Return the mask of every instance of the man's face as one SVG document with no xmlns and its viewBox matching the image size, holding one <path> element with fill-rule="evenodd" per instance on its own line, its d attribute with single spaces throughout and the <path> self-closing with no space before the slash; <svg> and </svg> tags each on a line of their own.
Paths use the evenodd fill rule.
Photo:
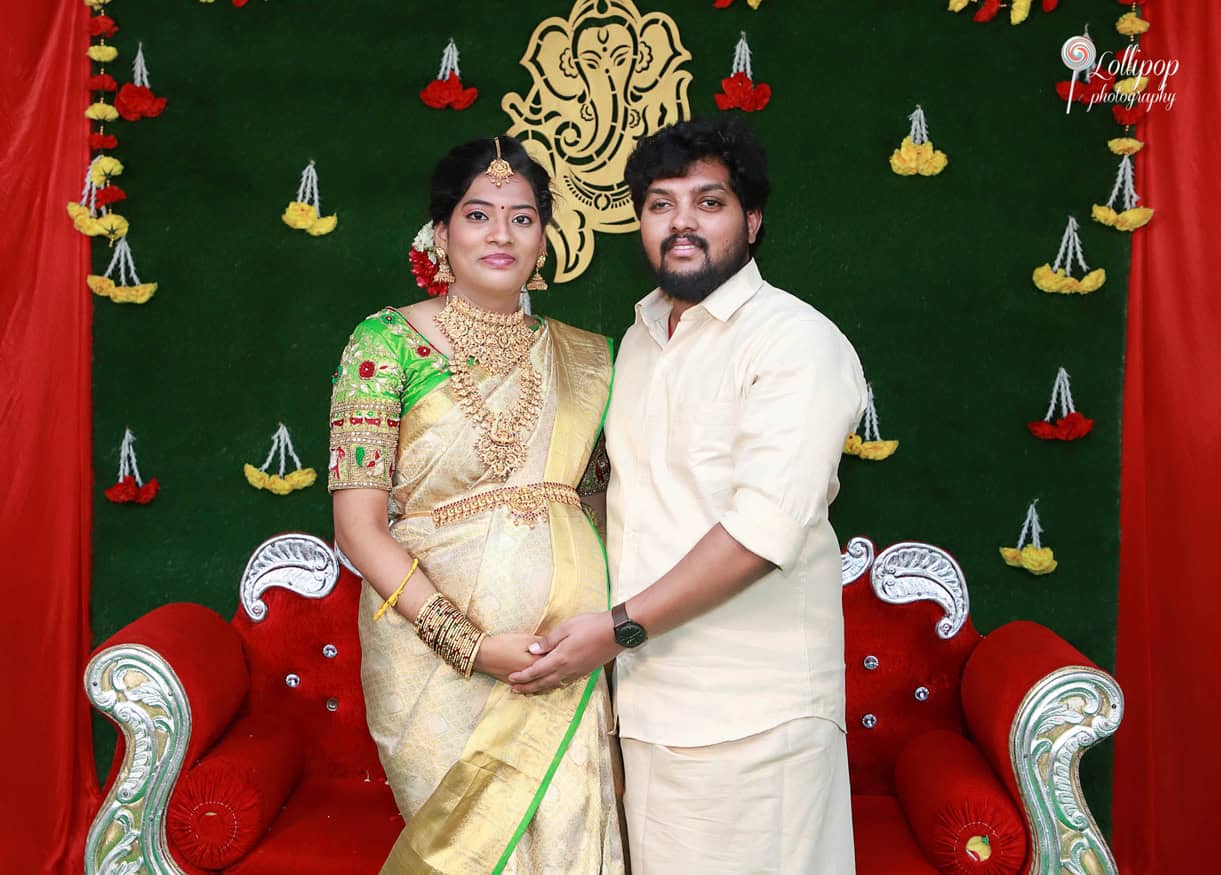
<svg viewBox="0 0 1221 875">
<path fill-rule="evenodd" d="M 640 220 L 643 247 L 663 292 L 671 297 L 690 302 L 701 301 L 745 265 L 749 257 L 749 245 L 754 242 L 762 221 L 761 211 L 745 211 L 732 189 L 727 167 L 716 159 L 700 159 L 688 165 L 685 176 L 655 180 L 647 189 Z"/>
</svg>

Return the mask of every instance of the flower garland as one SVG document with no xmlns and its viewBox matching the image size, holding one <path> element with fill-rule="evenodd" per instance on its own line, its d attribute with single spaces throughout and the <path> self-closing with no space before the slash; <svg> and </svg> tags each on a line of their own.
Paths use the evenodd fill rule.
<svg viewBox="0 0 1221 875">
<path fill-rule="evenodd" d="M 1029 506 L 1017 543 L 1017 547 L 1000 547 L 999 552 L 1004 562 L 1011 567 L 1019 567 L 1036 576 L 1048 574 L 1056 570 L 1058 563 L 1051 548 L 1042 546 L 1041 539 L 1042 529 L 1036 508 L 1039 500 L 1035 499 Z"/>
<path fill-rule="evenodd" d="M 85 54 L 100 67 L 92 73 L 85 85 L 92 99 L 84 114 L 90 123 L 89 149 L 97 153 L 86 170 L 84 188 L 79 202 L 70 202 L 66 209 L 77 231 L 91 237 L 104 236 L 112 244 L 127 233 L 128 221 L 113 211 L 111 205 L 126 199 L 126 193 L 117 186 L 111 186 L 111 180 L 123 172 L 123 164 L 104 152 L 118 147 L 117 138 L 105 132 L 106 124 L 119 119 L 119 111 L 106 101 L 106 95 L 118 91 L 118 85 L 114 77 L 106 72 L 105 65 L 114 61 L 118 55 L 117 49 L 105 42 L 119 31 L 114 19 L 101 12 L 110 0 L 84 0 L 92 11 L 88 26 L 91 39 L 95 40 Z"/>
<path fill-rule="evenodd" d="M 1033 281 L 1037 288 L 1047 293 L 1076 294 L 1085 294 L 1097 291 L 1106 281 L 1106 271 L 1100 268 L 1091 271 L 1084 258 L 1076 219 L 1070 216 L 1054 264 L 1042 264 L 1033 271 Z M 1083 275 L 1080 279 L 1072 277 L 1071 272 L 1074 260 L 1078 263 Z"/>
<path fill-rule="evenodd" d="M 147 302 L 157 290 L 157 283 L 141 283 L 137 274 L 129 240 L 124 236 L 114 248 L 114 253 L 104 275 L 89 274 L 86 281 L 88 287 L 93 293 L 103 297 L 107 297 L 118 303 L 131 303 L 142 304 Z M 111 276 L 118 267 L 118 284 Z"/>
<path fill-rule="evenodd" d="M 861 418 L 854 430 L 845 441 L 843 453 L 868 461 L 879 461 L 887 459 L 895 453 L 899 445 L 899 440 L 882 440 L 880 435 L 878 414 L 877 414 L 872 384 L 867 384 L 866 405 Z"/>
<path fill-rule="evenodd" d="M 1076 440 L 1088 434 L 1094 425 L 1094 420 L 1084 416 L 1076 410 L 1072 397 L 1068 372 L 1060 366 L 1055 379 L 1049 405 L 1043 420 L 1027 422 L 1027 427 L 1031 434 L 1040 439 L 1068 441 Z M 1061 413 L 1053 425 L 1052 419 L 1058 403 Z"/>
<path fill-rule="evenodd" d="M 895 174 L 906 176 L 918 175 L 931 176 L 940 174 L 948 164 L 948 159 L 945 153 L 935 149 L 929 136 L 926 118 L 921 106 L 917 104 L 913 113 L 908 116 L 911 124 L 908 136 L 904 138 L 899 148 L 894 151 L 890 158 L 890 167 Z"/>
<path fill-rule="evenodd" d="M 315 163 L 312 159 L 303 171 L 295 199 L 288 204 L 281 217 L 284 223 L 295 230 L 303 230 L 311 236 L 322 236 L 330 233 L 337 227 L 337 214 L 321 217 L 319 187 Z"/>
<path fill-rule="evenodd" d="M 312 468 L 303 468 L 300 460 L 293 447 L 290 435 L 285 425 L 281 422 L 272 438 L 271 448 L 265 461 L 261 467 L 257 468 L 248 463 L 243 466 L 244 475 L 248 483 L 256 489 L 266 490 L 276 495 L 281 496 L 309 487 L 316 481 L 316 471 Z M 278 452 L 279 458 L 279 469 L 277 474 L 269 474 L 267 470 Z M 291 456 L 296 466 L 296 470 L 286 473 L 286 456 Z"/>
<path fill-rule="evenodd" d="M 461 81 L 458 63 L 459 55 L 455 41 L 451 38 L 443 51 L 441 64 L 436 78 L 420 91 L 419 95 L 422 102 L 431 109 L 441 109 L 448 108 L 458 111 L 464 110 L 471 106 L 478 96 L 478 91 L 475 87 L 464 88 Z"/>
<path fill-rule="evenodd" d="M 137 52 L 133 65 L 133 82 L 125 84 L 120 88 L 115 99 L 114 107 L 122 118 L 127 121 L 135 121 L 145 118 L 153 118 L 161 115 L 167 104 L 167 98 L 158 97 L 152 92 L 146 63 L 143 52 L 143 44 L 139 42 Z"/>
<path fill-rule="evenodd" d="M 956 13 L 961 12 L 971 3 L 978 3 L 979 7 L 973 17 L 974 21 L 980 23 L 988 22 L 995 18 L 1003 7 L 1001 0 L 949 0 L 948 11 Z M 1009 17 L 1011 25 L 1016 25 L 1025 21 L 1029 16 L 1032 5 L 1032 0 L 1012 0 L 1008 5 L 1010 10 Z M 1041 7 L 1043 12 L 1048 13 L 1053 11 L 1057 8 L 1059 0 L 1041 0 Z"/>
<path fill-rule="evenodd" d="M 415 276 L 417 285 L 431 296 L 439 296 L 448 293 L 448 284 L 436 281 L 439 259 L 436 252 L 433 223 L 430 221 L 421 227 L 413 239 L 409 253 L 411 272 Z"/>
<path fill-rule="evenodd" d="M 730 75 L 721 81 L 722 91 L 713 96 L 716 104 L 721 111 L 739 109 L 745 112 L 753 112 L 761 110 L 770 102 L 772 91 L 771 86 L 765 83 L 754 84 L 751 63 L 751 51 L 748 45 L 745 32 L 741 32 L 739 41 L 736 45 Z"/>
<path fill-rule="evenodd" d="M 113 503 L 123 504 L 132 503 L 144 505 L 150 503 L 159 492 L 159 481 L 152 477 L 146 484 L 141 477 L 134 449 L 134 436 L 131 430 L 126 428 L 120 447 L 120 462 L 116 483 L 104 490 L 104 496 Z"/>
</svg>

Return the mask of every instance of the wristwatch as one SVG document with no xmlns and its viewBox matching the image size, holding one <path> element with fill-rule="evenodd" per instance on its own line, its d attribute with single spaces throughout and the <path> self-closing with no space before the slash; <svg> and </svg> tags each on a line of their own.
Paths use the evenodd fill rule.
<svg viewBox="0 0 1221 875">
<path fill-rule="evenodd" d="M 647 641 L 648 635 L 644 627 L 628 618 L 625 603 L 621 603 L 614 606 L 611 611 L 614 628 L 614 636 L 617 643 L 621 646 L 629 649 L 638 647 Z"/>
</svg>

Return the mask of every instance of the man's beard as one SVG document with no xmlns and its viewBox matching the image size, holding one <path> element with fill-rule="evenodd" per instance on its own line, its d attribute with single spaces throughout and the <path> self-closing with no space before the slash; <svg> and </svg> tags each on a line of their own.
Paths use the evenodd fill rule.
<svg viewBox="0 0 1221 875">
<path fill-rule="evenodd" d="M 660 244 L 661 259 L 654 270 L 660 289 L 666 296 L 686 302 L 699 303 L 740 270 L 747 261 L 749 247 L 744 227 L 743 233 L 723 259 L 714 262 L 708 254 L 709 247 L 705 239 L 693 234 L 671 235 Z M 664 267 L 665 256 L 679 239 L 690 241 L 699 247 L 705 254 L 705 264 L 697 270 L 683 273 L 669 271 Z"/>
</svg>

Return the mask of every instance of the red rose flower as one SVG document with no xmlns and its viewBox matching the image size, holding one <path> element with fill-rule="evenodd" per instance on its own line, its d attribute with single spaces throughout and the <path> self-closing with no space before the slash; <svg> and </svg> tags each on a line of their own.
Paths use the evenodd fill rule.
<svg viewBox="0 0 1221 875">
<path fill-rule="evenodd" d="M 126 199 L 126 194 L 118 185 L 110 184 L 96 191 L 96 205 L 99 207 L 104 207 Z"/>
<path fill-rule="evenodd" d="M 1119 104 L 1112 105 L 1113 117 L 1118 124 L 1126 126 L 1132 126 L 1138 124 L 1149 113 L 1150 104 L 1139 102 L 1130 107 Z"/>
<path fill-rule="evenodd" d="M 167 99 L 158 97 L 146 86 L 138 86 L 128 82 L 120 88 L 114 102 L 114 106 L 122 118 L 128 121 L 134 121 L 144 118 L 153 118 L 159 116 L 166 107 Z"/>
<path fill-rule="evenodd" d="M 374 374 L 376 370 L 376 367 L 374 362 L 366 360 L 360 363 L 358 372 L 361 379 L 370 379 Z"/>
<path fill-rule="evenodd" d="M 478 90 L 473 87 L 464 89 L 457 73 L 451 71 L 445 80 L 435 79 L 420 92 L 420 98 L 424 104 L 434 109 L 441 109 L 449 107 L 455 110 L 464 110 L 472 104 L 478 95 Z"/>
<path fill-rule="evenodd" d="M 147 504 L 155 498 L 159 491 L 159 483 L 157 478 L 152 478 L 138 489 L 134 499 L 137 504 Z"/>
<path fill-rule="evenodd" d="M 417 354 L 422 358 L 428 358 L 431 354 L 431 350 L 429 347 L 421 345 L 416 350 Z"/>
<path fill-rule="evenodd" d="M 448 284 L 435 282 L 437 267 L 431 260 L 426 253 L 412 248 L 409 252 L 409 258 L 412 273 L 416 278 L 417 285 L 430 295 L 437 296 L 445 294 L 448 290 Z"/>
<path fill-rule="evenodd" d="M 1059 0 L 1042 0 L 1042 10 L 1045 12 L 1052 12 L 1057 8 Z"/>
<path fill-rule="evenodd" d="M 754 85 L 751 79 L 743 72 L 738 72 L 722 80 L 722 92 L 713 96 L 718 107 L 722 111 L 737 108 L 749 113 L 763 109 L 770 102 L 771 92 L 770 85 L 764 84 Z"/>
<path fill-rule="evenodd" d="M 974 16 L 974 22 L 987 22 L 992 20 L 998 13 L 1000 9 L 1000 0 L 984 0 L 979 9 Z"/>
<path fill-rule="evenodd" d="M 1027 424 L 1028 430 L 1036 437 L 1043 440 L 1054 440 L 1071 441 L 1086 436 L 1092 429 L 1094 421 L 1074 410 L 1066 416 L 1058 419 L 1055 424 L 1045 421 L 1034 421 Z"/>
<path fill-rule="evenodd" d="M 115 79 L 108 74 L 103 73 L 90 77 L 87 83 L 87 89 L 90 91 L 97 91 L 114 92 L 118 87 Z"/>
<path fill-rule="evenodd" d="M 113 149 L 117 147 L 117 138 L 111 135 L 96 133 L 89 134 L 89 146 L 91 150 L 100 150 Z"/>
<path fill-rule="evenodd" d="M 98 15 L 90 18 L 89 25 L 89 32 L 91 36 L 109 38 L 119 31 L 113 19 L 105 15 Z"/>
<path fill-rule="evenodd" d="M 138 491 L 134 476 L 129 475 L 123 478 L 112 486 L 104 490 L 104 494 L 107 499 L 114 503 L 130 503 L 135 499 Z"/>
</svg>

